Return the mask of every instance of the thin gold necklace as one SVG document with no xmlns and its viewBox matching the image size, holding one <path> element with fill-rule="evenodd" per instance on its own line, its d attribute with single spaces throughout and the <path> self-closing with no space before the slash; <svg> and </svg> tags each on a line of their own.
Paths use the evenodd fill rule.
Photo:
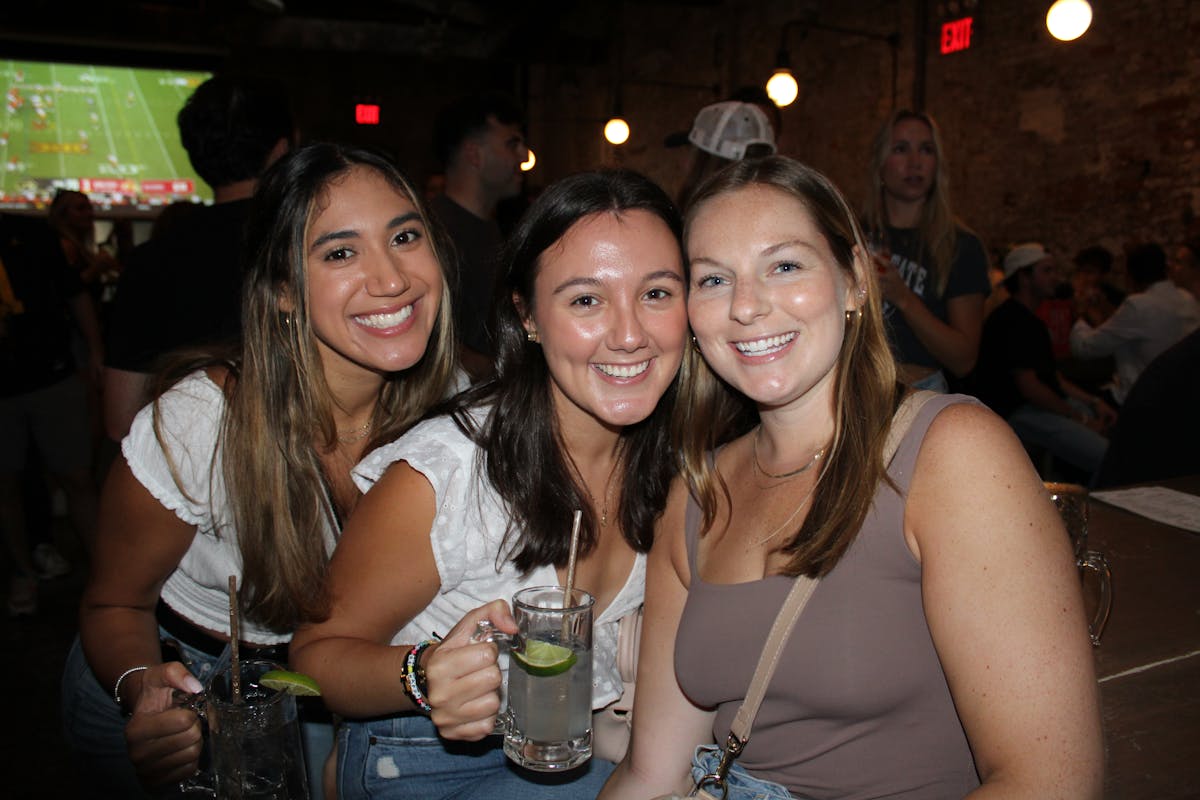
<svg viewBox="0 0 1200 800">
<path fill-rule="evenodd" d="M 359 441 L 367 436 L 373 428 L 374 423 L 373 419 L 367 421 L 364 425 L 346 432 L 341 431 L 337 431 L 337 437 L 340 443 L 349 444 Z"/>
<path fill-rule="evenodd" d="M 609 501 L 614 476 L 620 463 L 621 459 L 618 457 L 611 468 L 604 487 L 604 501 L 600 513 L 600 523 L 601 527 L 607 527 L 609 510 Z M 568 457 L 585 491 L 589 498 L 594 509 L 596 503 L 596 499 L 587 484 L 583 479 L 578 467 L 575 463 L 573 458 L 568 453 Z"/>
<path fill-rule="evenodd" d="M 797 469 L 780 474 L 768 472 L 761 464 L 758 449 L 762 429 L 760 424 L 756 431 L 753 443 L 753 463 L 758 472 L 766 477 L 779 480 L 792 478 L 808 471 L 822 458 L 826 451 L 825 447 L 818 449 L 807 463 Z"/>
<path fill-rule="evenodd" d="M 815 480 L 812 486 L 804 495 L 794 510 L 785 521 L 777 527 L 767 536 L 751 542 L 752 546 L 759 546 L 773 539 L 787 527 L 791 524 L 796 517 L 812 497 L 822 476 L 820 473 Z"/>
</svg>

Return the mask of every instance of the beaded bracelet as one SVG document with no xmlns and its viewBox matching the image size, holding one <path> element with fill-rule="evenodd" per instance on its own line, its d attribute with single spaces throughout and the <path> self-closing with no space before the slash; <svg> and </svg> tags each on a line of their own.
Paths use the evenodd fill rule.
<svg viewBox="0 0 1200 800">
<path fill-rule="evenodd" d="M 426 696 L 427 688 L 425 671 L 419 662 L 421 653 L 426 649 L 438 641 L 430 638 L 413 646 L 409 651 L 405 659 L 403 675 L 403 688 L 405 693 L 420 710 L 429 713 L 433 710 Z"/>
<path fill-rule="evenodd" d="M 114 685 L 113 694 L 115 702 L 119 705 L 121 704 L 120 687 L 125 678 L 137 672 L 148 670 L 149 666 L 143 665 L 133 667 L 128 669 L 119 676 Z"/>
</svg>

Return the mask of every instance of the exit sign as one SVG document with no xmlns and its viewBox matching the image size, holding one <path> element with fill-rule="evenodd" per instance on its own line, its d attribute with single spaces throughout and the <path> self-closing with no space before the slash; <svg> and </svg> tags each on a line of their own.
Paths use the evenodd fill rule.
<svg viewBox="0 0 1200 800">
<path fill-rule="evenodd" d="M 356 104 L 355 109 L 355 120 L 358 125 L 378 125 L 380 122 L 380 106 L 375 104 Z"/>
<path fill-rule="evenodd" d="M 960 19 L 944 23 L 941 28 L 940 51 L 943 55 L 965 50 L 970 48 L 973 22 L 973 17 L 966 17 Z"/>
</svg>

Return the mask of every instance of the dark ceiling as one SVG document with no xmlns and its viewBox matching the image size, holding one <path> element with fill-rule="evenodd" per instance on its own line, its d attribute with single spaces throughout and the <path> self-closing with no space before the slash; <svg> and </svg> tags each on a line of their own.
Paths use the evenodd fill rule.
<svg viewBox="0 0 1200 800">
<path fill-rule="evenodd" d="M 469 59 L 551 63 L 592 64 L 604 59 L 623 4 L 577 0 L 304 0 L 63 0 L 56 2 L 8 2 L 0 10 L 0 55 L 33 58 L 50 55 L 60 59 L 71 52 L 94 59 L 115 52 L 122 59 L 191 56 L 212 61 L 253 49 L 407 55 L 435 59 Z M 714 6 L 721 0 L 659 0 L 659 5 Z"/>
</svg>

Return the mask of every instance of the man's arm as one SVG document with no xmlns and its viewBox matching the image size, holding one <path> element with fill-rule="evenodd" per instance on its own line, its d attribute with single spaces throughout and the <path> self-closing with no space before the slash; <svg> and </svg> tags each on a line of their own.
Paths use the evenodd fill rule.
<svg viewBox="0 0 1200 800">
<path fill-rule="evenodd" d="M 1074 419 L 1077 415 L 1065 398 L 1061 397 L 1049 386 L 1041 381 L 1033 369 L 1017 369 L 1012 371 L 1013 378 L 1017 388 L 1021 395 L 1027 402 L 1041 409 L 1066 417 Z"/>
<path fill-rule="evenodd" d="M 1095 325 L 1082 318 L 1076 321 L 1070 332 L 1071 354 L 1078 358 L 1099 358 L 1113 354 L 1119 347 L 1127 342 L 1137 340 L 1145 335 L 1145 322 L 1139 313 L 1135 303 L 1127 300 L 1102 324 Z"/>
</svg>

